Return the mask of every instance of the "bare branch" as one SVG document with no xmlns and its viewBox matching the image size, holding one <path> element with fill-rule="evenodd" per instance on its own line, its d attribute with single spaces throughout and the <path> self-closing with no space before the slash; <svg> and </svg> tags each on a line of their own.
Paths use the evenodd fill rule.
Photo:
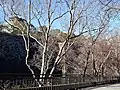
<svg viewBox="0 0 120 90">
<path fill-rule="evenodd" d="M 30 34 L 30 37 L 36 41 L 40 46 L 44 47 L 42 43 L 41 43 L 34 37 Z"/>
<path fill-rule="evenodd" d="M 55 18 L 51 21 L 51 26 L 53 23 L 53 22 L 61 18 L 69 12 L 70 11 L 66 11 L 66 12 Z"/>
</svg>

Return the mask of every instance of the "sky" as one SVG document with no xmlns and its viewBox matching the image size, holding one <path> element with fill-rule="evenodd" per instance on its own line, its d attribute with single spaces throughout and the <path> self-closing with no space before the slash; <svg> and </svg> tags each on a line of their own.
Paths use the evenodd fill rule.
<svg viewBox="0 0 120 90">
<path fill-rule="evenodd" d="M 66 27 L 69 23 L 69 19 L 70 17 L 68 13 L 67 15 L 65 15 L 62 19 L 58 20 L 54 23 L 53 24 L 52 28 L 57 29 L 63 30 L 64 32 L 64 28 L 62 27 Z M 119 29 L 120 25 L 120 15 L 119 14 L 115 17 L 110 19 L 109 26 L 109 30 L 118 29 Z M 64 12 L 68 9 L 65 5 L 65 3 L 61 4 L 57 4 L 58 6 L 56 9 L 56 11 L 52 18 L 52 19 L 56 17 L 60 14 Z M 37 2 L 36 4 L 35 2 L 36 6 L 37 6 L 42 9 L 44 9 L 43 12 L 44 13 L 42 18 L 44 19 L 40 19 L 42 23 L 42 25 L 47 25 L 47 23 L 44 23 L 45 18 L 47 18 L 47 13 L 46 15 L 47 10 L 46 9 L 45 10 L 46 6 Z M 99 7 L 96 7 L 100 5 L 97 5 L 97 2 L 95 8 L 89 7 L 89 10 L 93 10 L 92 14 L 90 15 L 96 16 L 96 11 L 99 10 Z M 2 9 L 1 7 L 0 10 L 0 23 L 4 22 L 3 16 L 4 16 Z M 32 19 L 31 23 L 36 27 L 39 27 L 39 25 L 36 19 Z M 94 22 L 96 21 L 92 19 L 89 19 L 89 21 L 90 23 L 94 21 L 93 25 L 97 27 L 99 25 L 98 23 L 97 25 L 98 21 Z M 27 14 L 27 9 L 23 8 L 23 11 L 22 9 L 22 7 L 20 11 L 22 11 L 26 12 Z M 84 2 L 84 0 L 80 0 L 83 2 L 81 2 L 81 6 L 79 6 L 81 9 Z M 52 5 L 52 9 L 53 11 L 55 6 L 56 8 L 55 4 Z M 18 2 L 16 8 L 20 7 Z M 27 0 L 25 0 L 25 4 L 27 4 Z M 53 0 L 53 1 L 54 4 L 55 2 L 54 1 L 58 1 L 57 0 Z M 57 8 L 61 5 L 62 5 L 61 8 Z M 89 5 L 87 3 L 84 5 Z M 32 0 L 33 2 L 35 1 L 33 0 Z M 25 5 L 21 6 L 23 7 Z M 42 1 L 44 0 L 39 0 Z M 85 0 L 88 1 L 90 0 Z M 84 23 L 84 20 L 83 21 Z"/>
<path fill-rule="evenodd" d="M 3 16 L 4 18 L 4 14 L 1 7 L 0 9 L 0 23 L 3 23 L 4 21 L 4 19 Z"/>
</svg>

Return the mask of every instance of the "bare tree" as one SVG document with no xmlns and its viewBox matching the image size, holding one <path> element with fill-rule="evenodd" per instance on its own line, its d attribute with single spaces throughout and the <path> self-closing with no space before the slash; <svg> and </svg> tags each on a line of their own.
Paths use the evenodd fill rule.
<svg viewBox="0 0 120 90">
<path fill-rule="evenodd" d="M 25 43 L 26 53 L 26 64 L 35 78 L 34 74 L 35 74 L 28 63 L 29 52 L 30 46 L 30 38 L 34 39 L 42 48 L 42 57 L 39 61 L 40 69 L 40 78 L 44 77 L 47 73 L 50 62 L 53 57 L 51 56 L 55 55 L 55 57 L 54 61 L 49 73 L 48 74 L 49 77 L 51 77 L 55 69 L 60 63 L 62 60 L 66 60 L 64 58 L 67 53 L 81 35 L 85 34 L 85 37 L 90 37 L 91 42 L 90 40 L 88 47 L 86 44 L 84 47 L 85 51 L 86 49 L 85 56 L 85 62 L 83 70 L 83 78 L 85 78 L 85 74 L 87 73 L 88 65 L 90 63 L 90 59 L 92 60 L 93 70 L 94 74 L 98 72 L 96 68 L 96 62 L 94 57 L 95 53 L 94 51 L 96 42 L 102 33 L 107 29 L 110 17 L 110 15 L 111 11 L 107 8 L 106 7 L 112 2 L 108 2 L 107 4 L 102 3 L 102 1 L 98 0 L 99 1 L 93 0 L 88 1 L 82 0 L 84 1 L 76 0 L 62 0 L 58 1 L 52 0 L 42 0 L 34 1 L 29 0 L 28 2 L 29 2 L 28 9 L 27 16 L 26 14 L 24 18 L 28 17 L 28 19 L 27 24 L 23 25 L 22 26 L 20 22 L 18 22 L 19 26 L 17 26 L 14 24 L 9 23 L 6 19 L 7 14 L 6 12 L 5 3 L 3 3 L 3 0 L 0 1 L 2 2 L 1 6 L 3 9 L 5 15 L 4 20 L 8 23 L 13 27 L 19 30 L 20 30 L 21 33 L 23 37 Z M 54 48 L 50 49 L 50 48 L 54 42 L 53 43 L 51 37 L 50 33 L 52 29 L 55 25 L 55 23 L 57 23 L 60 22 L 61 28 L 59 29 L 64 29 L 65 31 L 65 38 L 60 42 L 56 40 L 57 46 L 59 42 L 60 44 L 59 49 L 58 48 Z M 31 21 L 34 20 L 38 23 L 36 23 L 40 29 L 39 33 L 43 34 L 37 38 L 30 32 L 31 28 Z M 7 9 L 8 10 L 14 15 L 18 17 L 20 16 L 13 6 L 14 6 L 16 1 L 12 0 L 14 5 Z M 39 84 L 45 80 L 41 79 L 40 79 L 38 83 Z M 54 53 L 55 49 L 56 50 L 58 49 L 56 56 Z M 107 59 L 109 55 L 110 55 L 111 50 L 106 57 Z M 41 39 L 42 37 L 42 42 L 41 42 L 37 39 Z M 100 65 L 102 68 L 104 63 Z M 25 29 L 26 33 L 22 31 Z M 22 18 L 25 15 L 21 15 Z M 27 14 L 23 12 L 22 12 L 22 13 Z"/>
</svg>

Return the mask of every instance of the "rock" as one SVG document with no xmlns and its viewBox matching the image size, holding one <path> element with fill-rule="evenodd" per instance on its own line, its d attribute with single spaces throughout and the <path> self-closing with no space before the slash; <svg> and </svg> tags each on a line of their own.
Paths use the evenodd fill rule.
<svg viewBox="0 0 120 90">
<path fill-rule="evenodd" d="M 9 33 L 0 33 L 0 73 L 22 73 L 20 74 L 26 73 L 31 74 L 30 70 L 28 68 L 25 63 L 26 52 L 23 38 L 22 36 L 7 34 Z M 36 52 L 39 54 L 39 50 L 38 52 L 39 48 L 38 50 L 39 47 L 35 41 L 36 40 L 30 39 L 30 47 L 29 60 L 29 64 L 31 60 L 36 61 L 34 60 L 33 59 L 33 58 Z M 37 71 L 36 70 L 34 71 L 39 72 L 41 71 Z M 39 70 L 38 67 L 37 70 Z"/>
</svg>

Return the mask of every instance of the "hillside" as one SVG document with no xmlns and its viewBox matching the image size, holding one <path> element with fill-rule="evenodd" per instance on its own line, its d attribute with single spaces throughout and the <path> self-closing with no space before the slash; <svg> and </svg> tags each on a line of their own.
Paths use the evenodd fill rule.
<svg viewBox="0 0 120 90">
<path fill-rule="evenodd" d="M 25 64 L 26 51 L 25 48 L 24 44 L 23 37 L 19 35 L 14 35 L 6 33 L 1 33 L 0 31 L 0 73 L 31 73 Z M 42 47 L 40 47 L 36 41 L 34 39 L 30 38 L 30 45 L 29 60 L 29 64 L 30 64 L 32 69 L 37 73 L 39 74 L 40 70 L 41 62 Z M 54 55 L 53 58 L 55 57 Z"/>
</svg>

